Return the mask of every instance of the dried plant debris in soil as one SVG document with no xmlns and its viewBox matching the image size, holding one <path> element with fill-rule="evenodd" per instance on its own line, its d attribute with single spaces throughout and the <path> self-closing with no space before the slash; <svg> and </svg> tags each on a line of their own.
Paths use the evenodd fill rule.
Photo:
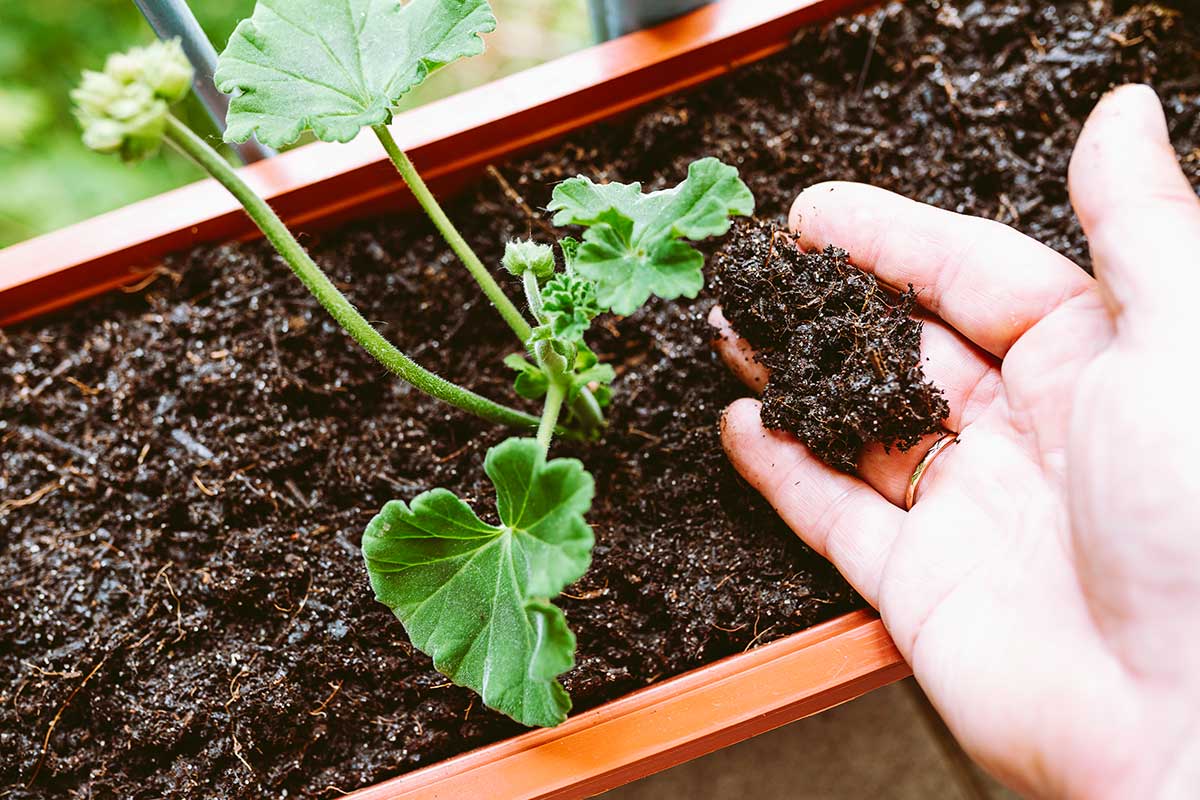
<svg viewBox="0 0 1200 800">
<path fill-rule="evenodd" d="M 198 250 L 138 293 L 112 295 L 0 337 L 0 714 L 0 793 L 10 798 L 305 797 L 327 798 L 513 733 L 515 725 L 479 707 L 409 649 L 397 622 L 370 597 L 356 537 L 382 502 L 440 484 L 487 508 L 489 488 L 476 480 L 485 449 L 505 435 L 415 396 L 356 351 L 260 243 Z M 759 200 L 759 215 L 781 222 L 797 189 L 826 177 L 869 181 L 948 208 L 1000 218 L 1086 264 L 1087 250 L 1068 206 L 1063 178 L 1075 135 L 1097 97 L 1114 83 L 1146 79 L 1159 89 L 1186 172 L 1200 178 L 1200 77 L 1195 69 L 1200 18 L 1150 5 L 1122 15 L 1086 3 L 923 3 L 915 0 L 805 34 L 786 53 L 621 120 L 592 128 L 500 170 L 532 207 L 548 204 L 552 182 L 580 173 L 660 187 L 678 182 L 690 161 L 709 154 L 738 165 Z M 623 364 L 611 436 L 586 458 L 600 482 L 595 566 L 563 605 L 580 642 L 579 664 L 565 681 L 581 707 L 839 613 L 858 602 L 824 562 L 806 551 L 728 467 L 715 434 L 716 415 L 742 391 L 710 354 L 701 303 L 662 303 L 610 327 L 597 349 Z M 383 219 L 305 241 L 368 315 L 423 362 L 489 396 L 507 397 L 511 374 L 476 369 L 510 352 L 508 333 L 462 278 L 461 268 L 419 216 Z M 494 242 L 541 231 L 490 179 L 448 208 L 489 261 L 499 263 Z"/>
<path fill-rule="evenodd" d="M 939 431 L 950 409 L 940 390 L 925 377 L 920 361 L 921 322 L 911 316 L 917 298 L 911 287 L 896 298 L 869 275 L 849 264 L 845 251 L 830 246 L 822 252 L 802 253 L 789 234 L 772 224 L 749 221 L 740 223 L 715 259 L 718 292 L 723 311 L 734 327 L 755 349 L 756 357 L 771 373 L 762 396 L 762 416 L 765 426 L 793 433 L 827 464 L 851 472 L 864 445 L 876 442 L 905 451 L 925 434 Z"/>
</svg>

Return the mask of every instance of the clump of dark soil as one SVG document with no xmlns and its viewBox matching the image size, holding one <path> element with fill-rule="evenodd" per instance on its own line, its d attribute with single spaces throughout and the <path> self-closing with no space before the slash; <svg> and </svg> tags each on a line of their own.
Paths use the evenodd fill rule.
<svg viewBox="0 0 1200 800">
<path fill-rule="evenodd" d="M 358 546 L 362 529 L 384 502 L 442 485 L 483 510 L 494 501 L 480 465 L 487 448 L 508 435 L 406 389 L 355 348 L 261 242 L 203 248 L 180 257 L 142 291 L 114 294 L 0 334 L 0 797 L 17 798 L 327 798 L 510 735 L 518 728 L 443 679 L 406 641 L 399 623 L 372 598 Z M 800 188 L 828 178 L 868 181 L 943 207 L 1002 219 L 1086 266 L 1088 250 L 1068 205 L 1064 179 L 1072 145 L 1087 111 L 1113 83 L 1144 79 L 1159 89 L 1186 172 L 1200 178 L 1200 16 L 1153 6 L 1112 8 L 1103 3 L 909 1 L 804 33 L 793 47 L 769 60 L 585 131 L 500 168 L 532 207 L 547 204 L 554 182 L 579 173 L 659 188 L 679 182 L 691 161 L 711 154 L 738 166 L 757 197 L 761 217 L 781 222 Z M 565 679 L 579 709 L 810 625 L 861 604 L 831 568 L 802 545 L 727 465 L 715 426 L 722 407 L 745 392 L 711 353 L 703 320 L 713 300 L 657 303 L 627 319 L 601 319 L 593 348 L 619 369 L 608 437 L 596 446 L 556 445 L 556 454 L 582 458 L 597 478 L 595 565 L 562 603 L 579 642 L 578 665 Z M 490 397 L 517 402 L 500 359 L 514 349 L 509 335 L 423 217 L 389 216 L 302 239 L 364 313 L 423 364 Z M 487 179 L 446 208 L 487 262 L 499 264 L 503 240 L 541 229 Z"/>
<path fill-rule="evenodd" d="M 921 366 L 920 339 L 922 323 L 911 316 L 917 300 L 912 287 L 898 296 L 848 262 L 846 252 L 832 246 L 815 253 L 800 252 L 791 235 L 770 223 L 747 221 L 738 225 L 715 259 L 717 291 L 726 318 L 755 349 L 755 358 L 770 371 L 762 397 L 762 418 L 765 426 L 794 434 L 826 463 L 850 473 L 864 445 L 877 442 L 906 451 L 924 435 L 939 430 L 950 409 L 940 390 L 926 378 Z"/>
</svg>

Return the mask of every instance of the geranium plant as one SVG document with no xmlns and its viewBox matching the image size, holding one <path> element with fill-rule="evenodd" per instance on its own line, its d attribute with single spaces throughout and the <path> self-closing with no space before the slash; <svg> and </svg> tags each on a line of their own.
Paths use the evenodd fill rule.
<svg viewBox="0 0 1200 800">
<path fill-rule="evenodd" d="M 521 281 L 527 311 L 520 310 L 450 221 L 387 128 L 398 100 L 437 68 L 482 51 L 481 35 L 494 29 L 496 20 L 485 0 L 260 0 L 252 16 L 238 25 L 219 61 L 216 84 L 232 96 L 225 139 L 240 142 L 253 135 L 270 146 L 287 146 L 307 131 L 321 140 L 345 142 L 369 126 L 432 221 L 514 333 L 521 350 L 506 357 L 518 396 L 543 401 L 539 418 L 481 396 L 423 368 L 384 338 L 339 291 L 262 198 L 250 189 L 223 157 L 168 111 L 186 93 L 192 71 L 176 42 L 161 43 L 110 57 L 102 72 L 88 72 L 73 96 L 87 146 L 134 162 L 155 153 L 164 140 L 195 161 L 233 194 L 293 271 L 347 333 L 390 370 L 417 388 L 470 413 L 524 432 L 488 450 L 484 469 L 495 487 L 497 524 L 490 524 L 450 491 L 436 487 L 407 501 L 390 501 L 368 525 L 361 544 L 375 596 L 398 616 L 414 645 L 431 656 L 438 671 L 479 693 L 486 704 L 527 725 L 553 726 L 565 719 L 571 700 L 556 678 L 574 665 L 575 640 L 553 599 L 588 569 L 595 536 L 586 520 L 595 484 L 579 460 L 548 457 L 555 434 L 587 441 L 601 436 L 615 372 L 589 349 L 584 339 L 594 317 L 605 312 L 630 314 L 651 298 L 695 297 L 703 286 L 703 256 L 687 242 L 725 234 L 732 216 L 752 214 L 755 201 L 734 168 L 708 157 L 691 164 L 686 179 L 673 188 L 644 194 L 639 184 L 597 184 L 581 176 L 556 185 L 550 206 L 555 224 L 582 226 L 581 240 L 565 236 L 557 242 L 561 258 L 545 242 L 506 242 L 502 267 Z"/>
</svg>

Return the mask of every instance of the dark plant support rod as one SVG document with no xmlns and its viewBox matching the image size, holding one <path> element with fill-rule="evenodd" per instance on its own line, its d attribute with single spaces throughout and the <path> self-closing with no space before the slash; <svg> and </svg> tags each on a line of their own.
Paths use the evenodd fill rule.
<svg viewBox="0 0 1200 800">
<path fill-rule="evenodd" d="M 628 33 L 644 29 L 681 15 L 707 4 L 713 0 L 589 0 L 594 35 L 597 41 L 606 41 Z"/>
<path fill-rule="evenodd" d="M 194 69 L 193 87 L 220 133 L 224 132 L 229 100 L 227 96 L 217 90 L 213 81 L 213 74 L 216 68 L 217 54 L 185 0 L 133 0 L 161 41 L 179 37 L 183 49 Z M 274 155 L 275 151 L 251 139 L 243 143 L 233 145 L 243 162 L 248 164 Z"/>
</svg>

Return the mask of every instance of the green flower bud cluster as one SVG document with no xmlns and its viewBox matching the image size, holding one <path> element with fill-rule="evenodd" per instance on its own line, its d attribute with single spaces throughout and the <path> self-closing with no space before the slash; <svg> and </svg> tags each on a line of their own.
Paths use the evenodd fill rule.
<svg viewBox="0 0 1200 800">
<path fill-rule="evenodd" d="M 155 153 L 161 145 L 169 106 L 183 98 L 190 88 L 193 70 L 182 49 L 179 39 L 157 43 L 109 56 L 102 72 L 85 71 L 82 83 L 71 94 L 77 117 L 83 129 L 83 143 L 91 149 L 104 153 L 119 153 L 123 161 L 136 161 Z"/>
</svg>

